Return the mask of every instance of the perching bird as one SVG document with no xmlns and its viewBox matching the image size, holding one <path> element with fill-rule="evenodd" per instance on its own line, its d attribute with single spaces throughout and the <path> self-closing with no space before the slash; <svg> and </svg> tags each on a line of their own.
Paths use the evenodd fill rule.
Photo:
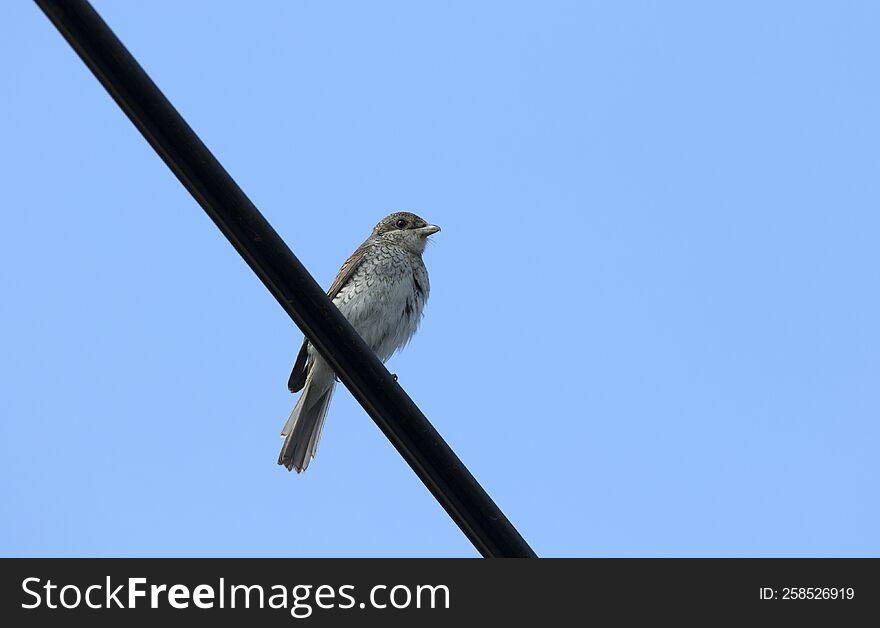
<svg viewBox="0 0 880 628">
<path fill-rule="evenodd" d="M 343 264 L 327 294 L 381 361 L 385 362 L 396 351 L 405 346 L 417 330 L 429 292 L 428 274 L 421 257 L 429 236 L 441 230 L 410 212 L 398 212 L 388 216 L 378 223 L 370 236 Z M 304 471 L 315 454 L 336 381 L 334 371 L 305 338 L 287 384 L 291 393 L 303 390 L 281 433 L 285 438 L 278 462 L 289 470 Z"/>
</svg>

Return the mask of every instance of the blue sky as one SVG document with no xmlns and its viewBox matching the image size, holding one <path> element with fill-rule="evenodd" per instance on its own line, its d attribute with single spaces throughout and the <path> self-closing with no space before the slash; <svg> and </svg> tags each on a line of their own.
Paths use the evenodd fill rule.
<svg viewBox="0 0 880 628">
<path fill-rule="evenodd" d="M 409 209 L 444 227 L 425 254 L 433 289 L 420 333 L 388 366 L 538 553 L 547 556 L 879 556 L 880 254 L 880 89 L 878 82 L 880 7 L 872 2 L 553 2 L 547 3 L 271 2 L 100 2 L 94 5 L 318 280 L 328 286 L 340 265 L 385 213 Z M 34 5 L 11 1 L 0 8 L 8 32 L 0 41 L 0 72 L 7 86 L 2 103 L 0 274 L 0 382 L 0 554 L 7 556 L 474 556 L 475 551 L 344 388 L 337 389 L 317 458 L 300 477 L 276 466 L 281 427 L 295 401 L 285 384 L 302 335 Z"/>
</svg>

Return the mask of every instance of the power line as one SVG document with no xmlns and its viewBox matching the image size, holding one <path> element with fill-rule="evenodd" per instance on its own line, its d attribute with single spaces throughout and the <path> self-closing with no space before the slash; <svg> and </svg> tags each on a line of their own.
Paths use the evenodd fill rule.
<svg viewBox="0 0 880 628">
<path fill-rule="evenodd" d="M 410 398 L 355 331 L 267 221 L 184 120 L 88 2 L 84 0 L 34 0 L 168 166 L 232 244 L 297 325 L 332 366 L 338 376 L 476 548 L 484 557 L 537 557 L 534 552 Z"/>
</svg>

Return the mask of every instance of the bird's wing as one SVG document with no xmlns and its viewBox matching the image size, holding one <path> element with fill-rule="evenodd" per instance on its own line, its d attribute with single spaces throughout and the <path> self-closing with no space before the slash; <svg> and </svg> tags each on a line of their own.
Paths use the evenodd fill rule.
<svg viewBox="0 0 880 628">
<path fill-rule="evenodd" d="M 372 240 L 367 240 L 344 262 L 333 283 L 328 291 L 328 295 L 331 300 L 337 296 L 343 286 L 351 277 L 363 261 L 364 256 L 367 251 L 374 243 Z"/>
<path fill-rule="evenodd" d="M 288 384 L 289 391 L 293 393 L 297 392 L 304 387 L 308 371 L 307 367 L 308 349 L 308 340 L 304 339 L 302 346 L 298 354 L 289 379 Z"/>
<path fill-rule="evenodd" d="M 360 265 L 368 248 L 373 244 L 368 239 L 347 259 L 340 269 L 328 292 L 328 296 L 332 300 L 337 296 L 343 286 L 351 277 Z M 305 383 L 309 368 L 308 361 L 308 339 L 304 338 L 302 346 L 298 354 L 288 382 L 290 392 L 297 392 L 302 389 Z"/>
</svg>

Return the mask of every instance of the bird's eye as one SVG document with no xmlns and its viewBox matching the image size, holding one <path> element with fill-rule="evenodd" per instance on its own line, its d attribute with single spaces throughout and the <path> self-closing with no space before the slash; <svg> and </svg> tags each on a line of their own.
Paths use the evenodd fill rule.
<svg viewBox="0 0 880 628">
<path fill-rule="evenodd" d="M 407 225 L 407 221 L 404 219 L 398 219 L 396 223 L 396 226 L 400 229 L 404 229 Z"/>
</svg>

